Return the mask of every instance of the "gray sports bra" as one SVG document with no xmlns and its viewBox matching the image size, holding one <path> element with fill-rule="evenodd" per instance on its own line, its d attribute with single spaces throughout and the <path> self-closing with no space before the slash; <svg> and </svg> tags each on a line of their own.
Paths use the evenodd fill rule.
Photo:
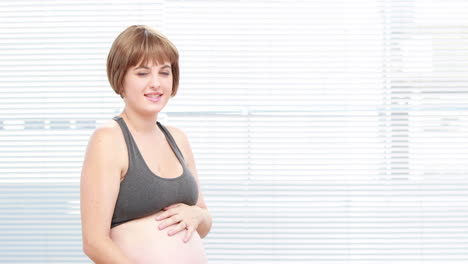
<svg viewBox="0 0 468 264">
<path fill-rule="evenodd" d="M 150 215 L 157 212 L 170 205 L 177 203 L 184 203 L 188 205 L 195 205 L 198 198 L 198 187 L 196 181 L 184 161 L 183 156 L 175 141 L 167 129 L 157 121 L 157 124 L 164 134 L 174 152 L 182 166 L 183 170 L 182 174 L 178 177 L 174 178 L 164 178 L 154 174 L 148 167 L 143 158 L 123 118 L 116 115 L 113 119 L 118 123 L 122 130 L 127 147 L 129 160 L 128 170 L 124 178 L 120 184 L 120 188 L 111 223 L 111 228 L 132 220 Z"/>
</svg>

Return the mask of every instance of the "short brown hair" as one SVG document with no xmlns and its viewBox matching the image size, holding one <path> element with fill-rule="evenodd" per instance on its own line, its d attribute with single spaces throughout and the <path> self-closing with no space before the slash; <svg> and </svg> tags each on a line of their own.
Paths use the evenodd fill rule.
<svg viewBox="0 0 468 264">
<path fill-rule="evenodd" d="M 179 83 L 179 65 L 178 61 L 179 57 L 177 49 L 172 42 L 159 32 L 147 26 L 141 25 L 133 25 L 124 30 L 114 41 L 108 55 L 107 62 L 107 74 L 110 84 L 114 91 L 122 97 L 124 78 L 127 71 L 130 67 L 140 65 L 145 65 L 151 60 L 156 64 L 161 64 L 168 60 L 171 64 L 171 68 L 173 77 L 172 90 L 171 96 L 175 96 L 177 92 Z"/>
</svg>

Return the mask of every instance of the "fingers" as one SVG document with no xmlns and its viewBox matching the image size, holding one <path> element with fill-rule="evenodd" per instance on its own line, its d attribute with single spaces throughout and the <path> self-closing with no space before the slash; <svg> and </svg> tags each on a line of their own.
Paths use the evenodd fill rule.
<svg viewBox="0 0 468 264">
<path fill-rule="evenodd" d="M 188 225 L 187 230 L 185 234 L 184 239 L 183 238 L 184 243 L 188 243 L 186 242 L 190 241 L 192 235 L 195 230 L 195 228 L 191 226 L 189 226 Z"/>
<path fill-rule="evenodd" d="M 157 216 L 155 220 L 157 221 L 161 221 L 162 220 L 173 216 L 177 214 L 179 212 L 173 208 L 168 210 L 167 210 L 159 215 L 160 216 Z"/>
<path fill-rule="evenodd" d="M 187 225 L 186 226 L 185 222 L 180 222 L 175 228 L 171 229 L 168 233 L 169 236 L 172 236 L 186 229 Z"/>
<path fill-rule="evenodd" d="M 177 223 L 181 222 L 182 219 L 181 219 L 180 215 L 175 215 L 171 217 L 166 219 L 162 222 L 159 225 L 159 229 L 162 230 L 169 226 L 171 226 Z"/>
<path fill-rule="evenodd" d="M 186 243 L 190 240 L 198 225 L 200 221 L 199 217 L 197 217 L 198 212 L 194 208 L 194 207 L 179 203 L 180 204 L 173 204 L 163 209 L 166 210 L 154 219 L 157 221 L 163 220 L 159 225 L 159 229 L 162 230 L 170 226 L 174 227 L 167 232 L 168 236 L 172 236 L 184 230 L 187 230 L 183 238 L 184 243 Z"/>
<path fill-rule="evenodd" d="M 178 204 L 174 204 L 164 208 L 164 210 L 168 210 L 174 208 L 180 207 L 182 204 L 180 203 L 176 203 Z"/>
</svg>

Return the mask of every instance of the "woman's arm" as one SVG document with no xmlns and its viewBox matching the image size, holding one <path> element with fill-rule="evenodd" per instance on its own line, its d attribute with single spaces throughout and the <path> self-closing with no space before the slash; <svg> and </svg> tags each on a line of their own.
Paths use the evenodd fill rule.
<svg viewBox="0 0 468 264">
<path fill-rule="evenodd" d="M 192 151 L 189 143 L 187 139 L 186 149 L 184 153 L 185 160 L 187 165 L 194 176 L 198 184 L 199 194 L 198 200 L 196 205 L 201 209 L 201 216 L 202 218 L 200 223 L 197 228 L 197 232 L 198 232 L 201 238 L 205 238 L 211 229 L 212 223 L 212 218 L 209 212 L 202 193 L 200 181 L 197 173 L 196 166 Z"/>
<path fill-rule="evenodd" d="M 193 206 L 189 206 L 184 204 L 176 204 L 164 209 L 167 210 L 156 219 L 159 221 L 169 218 L 160 224 L 160 229 L 163 229 L 174 224 L 183 219 L 176 227 L 168 232 L 173 235 L 185 229 L 187 229 L 186 235 L 184 239 L 186 242 L 190 239 L 192 232 L 196 230 L 193 226 L 196 226 L 196 229 L 201 238 L 204 238 L 210 231 L 212 224 L 212 218 L 209 212 L 202 193 L 200 181 L 197 172 L 193 153 L 187 136 L 180 130 L 170 126 L 166 126 L 170 131 L 183 154 L 185 162 L 196 180 L 198 185 L 199 194 L 197 203 Z"/>
<path fill-rule="evenodd" d="M 109 126 L 105 126 L 99 128 L 94 132 L 89 141 L 82 169 L 80 188 L 80 203 L 82 230 L 83 250 L 86 255 L 97 264 L 112 263 L 123 263 L 130 264 L 131 262 L 110 238 L 110 225 L 116 200 L 119 192 L 121 167 L 119 160 L 120 159 L 115 142 L 119 140 L 116 130 Z"/>
</svg>

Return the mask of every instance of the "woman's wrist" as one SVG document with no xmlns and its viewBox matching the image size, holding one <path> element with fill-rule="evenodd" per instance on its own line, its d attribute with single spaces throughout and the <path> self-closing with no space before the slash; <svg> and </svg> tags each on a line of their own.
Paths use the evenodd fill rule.
<svg viewBox="0 0 468 264">
<path fill-rule="evenodd" d="M 196 205 L 194 205 L 198 207 L 199 215 L 199 222 L 198 226 L 197 231 L 202 238 L 206 236 L 211 228 L 211 217 L 207 209 L 205 208 L 200 207 Z"/>
<path fill-rule="evenodd" d="M 198 220 L 199 224 L 201 224 L 206 221 L 207 214 L 207 210 L 197 205 L 192 206 L 197 209 Z"/>
</svg>

